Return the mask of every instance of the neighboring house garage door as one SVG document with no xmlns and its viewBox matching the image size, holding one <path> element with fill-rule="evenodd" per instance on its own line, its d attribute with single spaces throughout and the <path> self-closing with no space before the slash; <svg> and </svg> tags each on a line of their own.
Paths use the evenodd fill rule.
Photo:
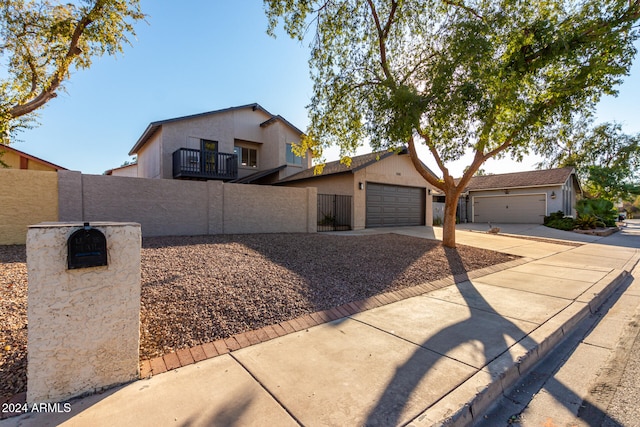
<svg viewBox="0 0 640 427">
<path fill-rule="evenodd" d="M 367 183 L 366 192 L 366 227 L 404 226 L 425 225 L 425 189 L 421 188 Z"/>
<path fill-rule="evenodd" d="M 474 222 L 480 223 L 484 222 L 503 223 L 521 223 L 542 224 L 544 216 L 546 212 L 546 202 L 544 193 L 534 195 L 521 195 L 486 197 L 474 197 Z"/>
</svg>

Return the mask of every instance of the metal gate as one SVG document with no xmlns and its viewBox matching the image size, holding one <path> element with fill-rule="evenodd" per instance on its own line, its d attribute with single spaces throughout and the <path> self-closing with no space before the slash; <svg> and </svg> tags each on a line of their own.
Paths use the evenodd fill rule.
<svg viewBox="0 0 640 427">
<path fill-rule="evenodd" d="M 318 194 L 318 204 L 317 227 L 317 232 L 328 231 L 336 231 L 351 230 L 352 209 L 351 196 L 339 195 Z"/>
</svg>

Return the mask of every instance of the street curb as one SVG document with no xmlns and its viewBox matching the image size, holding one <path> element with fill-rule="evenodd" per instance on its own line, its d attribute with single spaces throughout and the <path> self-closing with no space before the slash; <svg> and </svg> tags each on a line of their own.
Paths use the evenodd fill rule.
<svg viewBox="0 0 640 427">
<path fill-rule="evenodd" d="M 470 378 L 434 405 L 426 410 L 407 425 L 411 427 L 424 426 L 440 426 L 467 427 L 478 421 L 499 398 L 535 365 L 555 348 L 586 318 L 591 314 L 596 312 L 607 299 L 631 274 L 627 271 L 616 270 L 615 277 L 611 278 L 611 273 L 593 286 L 601 284 L 601 290 L 587 303 L 576 300 L 562 311 L 536 329 L 531 334 L 553 323 L 555 318 L 562 317 L 563 313 L 572 312 L 572 307 L 575 312 L 565 319 L 550 333 L 535 346 L 517 359 L 514 363 L 458 409 L 443 416 L 438 414 L 446 412 L 447 398 L 459 389 L 464 390 L 464 384 L 473 382 L 477 374 Z M 608 283 L 602 282 L 608 279 Z"/>
</svg>

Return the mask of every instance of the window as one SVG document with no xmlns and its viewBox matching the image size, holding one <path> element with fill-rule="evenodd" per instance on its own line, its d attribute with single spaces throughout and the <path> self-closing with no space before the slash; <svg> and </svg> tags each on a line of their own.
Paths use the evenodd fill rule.
<svg viewBox="0 0 640 427">
<path fill-rule="evenodd" d="M 286 163 L 291 164 L 298 165 L 302 165 L 302 158 L 298 156 L 293 153 L 292 144 L 286 144 Z"/>
<path fill-rule="evenodd" d="M 252 148 L 242 147 L 238 147 L 234 147 L 234 152 L 238 157 L 238 162 L 239 166 L 257 168 L 257 150 Z"/>
</svg>

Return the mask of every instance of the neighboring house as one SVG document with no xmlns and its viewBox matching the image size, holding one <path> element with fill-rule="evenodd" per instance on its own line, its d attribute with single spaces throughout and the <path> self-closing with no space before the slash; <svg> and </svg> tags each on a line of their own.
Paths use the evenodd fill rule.
<svg viewBox="0 0 640 427">
<path fill-rule="evenodd" d="M 281 116 L 271 114 L 258 104 L 246 105 L 150 123 L 128 154 L 137 156 L 137 167 L 116 168 L 110 171 L 112 175 L 136 176 L 146 178 L 216 180 L 244 183 L 269 184 L 299 172 L 311 166 L 311 155 L 301 158 L 293 155 L 291 144 L 299 142 L 304 133 Z"/>
<path fill-rule="evenodd" d="M 562 210 L 566 216 L 575 216 L 575 207 L 577 199 L 583 194 L 574 169 L 570 167 L 562 168 L 480 176 L 474 176 L 465 190 L 458 204 L 458 216 L 461 222 L 522 223 L 542 224 L 545 215 Z"/>
<path fill-rule="evenodd" d="M 392 152 L 373 153 L 353 157 L 350 168 L 338 161 L 327 163 L 321 175 L 314 175 L 314 169 L 309 169 L 281 180 L 276 184 L 301 187 L 316 187 L 318 194 L 318 231 L 322 231 L 324 225 L 329 225 L 335 229 L 358 229 L 389 226 L 415 226 L 432 224 L 431 193 L 432 188 L 414 167 L 408 154 L 405 151 L 399 154 Z"/>
<path fill-rule="evenodd" d="M 9 168 L 16 169 L 30 170 L 49 171 L 68 170 L 65 168 L 57 165 L 21 151 L 6 145 L 0 145 L 0 161 L 7 165 Z"/>
<path fill-rule="evenodd" d="M 105 175 L 119 176 L 132 177 L 138 177 L 137 163 L 133 163 L 125 165 L 105 171 Z"/>
</svg>

